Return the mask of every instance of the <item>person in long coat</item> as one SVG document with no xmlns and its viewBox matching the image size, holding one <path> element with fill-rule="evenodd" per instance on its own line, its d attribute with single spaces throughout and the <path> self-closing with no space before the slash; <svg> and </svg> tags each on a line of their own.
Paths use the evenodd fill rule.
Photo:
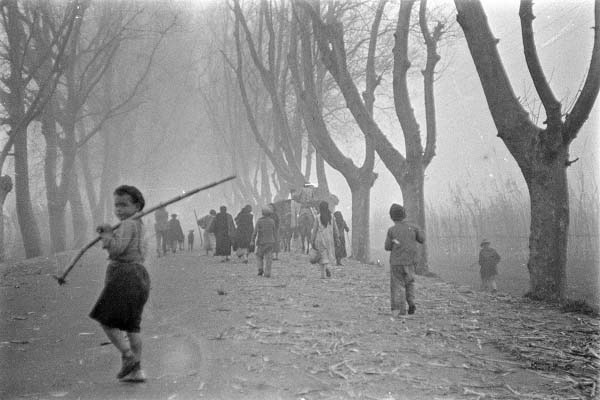
<svg viewBox="0 0 600 400">
<path fill-rule="evenodd" d="M 229 257 L 231 254 L 232 241 L 235 234 L 235 226 L 232 215 L 227 212 L 227 208 L 224 206 L 220 206 L 220 211 L 216 216 L 211 225 L 209 231 L 215 234 L 216 241 L 215 256 L 224 256 L 222 262 L 229 261 Z"/>
<path fill-rule="evenodd" d="M 184 234 L 180 222 L 177 218 L 177 214 L 171 214 L 171 220 L 169 220 L 169 231 L 168 236 L 171 250 L 175 254 L 178 247 L 178 243 L 184 241 Z"/>
<path fill-rule="evenodd" d="M 336 261 L 336 265 L 342 266 L 341 259 L 347 257 L 347 253 L 345 239 L 345 232 L 349 232 L 349 228 L 345 221 L 341 212 L 337 210 L 334 214 L 335 222 L 337 226 L 339 234 L 338 241 L 336 241 L 335 255 Z"/>
<path fill-rule="evenodd" d="M 248 263 L 248 256 L 250 248 L 251 239 L 254 228 L 254 217 L 252 213 L 252 208 L 250 205 L 246 205 L 235 218 L 236 229 L 235 240 L 235 246 L 237 250 L 237 254 L 239 258 L 244 257 L 244 263 Z"/>
</svg>

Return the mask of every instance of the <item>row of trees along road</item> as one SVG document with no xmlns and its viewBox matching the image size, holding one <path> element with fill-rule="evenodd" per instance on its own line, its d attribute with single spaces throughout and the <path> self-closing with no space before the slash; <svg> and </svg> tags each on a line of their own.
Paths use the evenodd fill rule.
<svg viewBox="0 0 600 400">
<path fill-rule="evenodd" d="M 44 170 L 52 251 L 56 252 L 66 250 L 65 207 L 70 204 L 75 238 L 79 239 L 78 246 L 89 235 L 75 165 L 79 154 L 88 192 L 88 198 L 96 223 L 102 220 L 110 198 L 107 194 L 116 181 L 115 173 L 120 168 L 112 155 L 116 146 L 110 141 L 125 136 L 106 127 L 118 116 L 127 113 L 133 109 L 153 60 L 154 53 L 174 21 L 166 25 L 139 5 L 124 6 L 119 3 L 76 1 L 66 3 L 38 2 L 21 2 L 10 0 L 0 4 L 0 13 L 5 34 L 4 49 L 1 55 L 3 64 L 7 66 L 2 72 L 1 98 L 4 111 L 3 124 L 8 127 L 6 140 L 0 155 L 0 168 L 4 166 L 7 157 L 14 154 L 16 209 L 26 257 L 34 257 L 42 254 L 41 237 L 33 211 L 30 193 L 27 139 L 29 134 L 41 132 L 46 144 Z M 103 132 L 104 144 L 99 148 L 103 161 L 97 169 L 103 172 L 98 184 L 90 173 L 87 154 L 92 138 Z M 9 176 L 2 176 L 1 207 L 12 187 Z M 138 58 L 134 68 L 123 68 L 136 53 L 133 48 L 141 48 L 146 57 Z M 115 82 L 115 69 L 119 69 L 120 82 Z M 4 232 L 4 219 L 0 219 L 0 231 Z M 0 247 L 4 253 L 3 235 Z M 93 195 L 98 185 L 99 196 Z"/>
<path fill-rule="evenodd" d="M 139 111 L 145 88 L 161 85 L 148 79 L 157 49 L 175 23 L 174 13 L 185 17 L 183 27 L 201 23 L 196 40 L 202 56 L 194 60 L 197 97 L 196 109 L 202 117 L 202 138 L 212 140 L 211 147 L 228 149 L 217 159 L 222 168 L 232 168 L 239 178 L 229 186 L 235 204 L 248 203 L 261 205 L 282 198 L 316 174 L 320 191 L 328 192 L 325 162 L 345 178 L 352 196 L 352 255 L 363 262 L 370 259 L 369 227 L 370 191 L 377 179 L 374 167 L 377 156 L 396 180 L 408 212 L 420 226 L 425 226 L 424 173 L 435 157 L 437 132 L 434 82 L 439 71 L 440 49 L 463 33 L 482 85 L 497 132 L 521 169 L 530 194 L 531 218 L 529 269 L 532 296 L 548 300 L 563 299 L 566 285 L 566 249 L 569 220 L 566 170 L 571 163 L 567 150 L 588 116 L 597 97 L 600 77 L 598 30 L 600 0 L 595 0 L 594 44 L 586 79 L 571 108 L 565 111 L 549 86 L 537 54 L 534 38 L 532 1 L 521 0 L 520 13 L 524 54 L 533 84 L 545 110 L 545 127 L 538 127 L 531 119 L 515 95 L 503 67 L 483 7 L 479 1 L 455 0 L 455 9 L 428 6 L 427 0 L 326 2 L 301 0 L 242 2 L 238 0 L 195 8 L 198 18 L 191 17 L 184 5 L 169 6 L 162 3 L 109 2 L 74 0 L 66 3 L 5 1 L 0 4 L 4 32 L 0 91 L 6 137 L 0 156 L 0 169 L 14 153 L 15 187 L 18 220 L 27 258 L 41 254 L 40 237 L 30 200 L 27 137 L 41 134 L 45 143 L 44 177 L 53 252 L 65 249 L 65 205 L 70 205 L 76 239 L 88 236 L 80 185 L 84 188 L 94 223 L 103 220 L 109 207 L 111 189 L 119 180 L 129 143 L 145 140 L 129 136 L 137 121 L 149 117 Z M 12 188 L 12 179 L 5 175 L 0 179 L 0 207 Z M 417 79 L 421 82 L 422 112 L 413 105 L 415 93 L 408 85 Z M 384 115 L 391 98 L 396 118 L 391 125 Z M 424 247 L 419 273 L 428 273 L 427 252 Z M 385 82 L 391 80 L 391 96 L 385 97 Z M 160 66 L 169 74 L 169 62 Z M 171 41 L 172 51 L 182 50 Z M 149 165 L 165 163 L 154 160 Z"/>
<path fill-rule="evenodd" d="M 377 41 L 382 35 L 380 25 L 387 1 L 381 0 L 372 8 L 361 3 L 313 2 L 298 0 L 289 3 L 263 1 L 244 10 L 238 1 L 232 2 L 235 21 L 234 32 L 237 54 L 237 67 L 230 62 L 236 72 L 250 123 L 260 144 L 258 128 L 250 110 L 242 72 L 244 49 L 248 52 L 270 98 L 275 131 L 282 136 L 278 142 L 285 151 L 278 160 L 286 159 L 293 172 L 289 185 L 301 179 L 298 157 L 286 150 L 294 133 L 289 126 L 287 112 L 301 116 L 310 143 L 327 163 L 343 175 L 352 193 L 353 248 L 357 259 L 368 260 L 368 221 L 369 193 L 377 175 L 373 173 L 373 149 L 400 185 L 407 212 L 415 217 L 418 224 L 425 226 L 424 199 L 424 173 L 434 156 L 437 131 L 435 116 L 434 80 L 436 64 L 441 60 L 436 48 L 447 30 L 447 20 L 439 17 L 431 29 L 426 0 L 420 1 L 416 17 L 426 54 L 422 71 L 425 105 L 425 148 L 408 90 L 409 46 L 414 0 L 400 1 L 394 34 L 392 69 L 394 105 L 404 140 L 405 154 L 395 147 L 377 123 L 373 111 L 375 90 L 385 72 L 386 56 L 377 57 Z M 562 299 L 565 295 L 567 238 L 569 216 L 566 170 L 570 164 L 568 149 L 590 112 L 598 92 L 600 72 L 598 64 L 598 0 L 595 5 L 594 45 L 587 77 L 572 109 L 565 113 L 549 87 L 537 55 L 532 26 L 533 18 L 532 1 L 521 1 L 520 13 L 524 54 L 534 86 L 546 112 L 545 128 L 536 127 L 514 94 L 496 49 L 497 41 L 491 33 L 481 2 L 456 0 L 457 19 L 463 31 L 484 90 L 498 133 L 519 165 L 529 189 L 531 206 L 530 258 L 528 263 L 531 297 L 551 300 Z M 324 113 L 330 91 L 341 93 L 347 107 L 365 138 L 363 165 L 359 167 L 341 152 L 329 132 Z M 366 38 L 357 37 L 356 18 L 357 13 L 372 22 Z M 294 90 L 296 106 L 286 108 L 287 68 Z M 248 20 L 250 15 L 254 16 L 255 41 Z M 427 272 L 426 250 L 419 271 Z M 366 60 L 364 69 L 358 68 L 356 59 Z M 247 45 L 242 49 L 240 26 Z M 330 77 L 337 86 L 328 85 Z M 283 55 L 287 45 L 287 63 Z M 274 165 L 280 162 L 270 155 Z M 364 86 L 362 95 L 358 88 Z"/>
<path fill-rule="evenodd" d="M 300 143 L 306 137 L 306 149 L 314 148 L 317 154 L 346 179 L 352 195 L 352 240 L 353 256 L 362 262 L 370 259 L 369 221 L 370 191 L 377 177 L 373 171 L 376 151 L 399 183 L 407 210 L 421 226 L 425 226 L 424 201 L 424 171 L 434 157 L 436 133 L 434 91 L 434 71 L 438 61 L 437 46 L 445 31 L 445 23 L 438 18 L 432 33 L 428 25 L 427 1 L 422 1 L 417 16 L 421 38 L 426 44 L 426 61 L 423 71 L 426 114 L 426 147 L 422 148 L 420 129 L 411 105 L 407 82 L 410 63 L 408 59 L 409 33 L 414 2 L 403 2 L 398 15 L 395 32 L 391 20 L 383 19 L 387 1 L 382 0 L 373 8 L 357 3 L 328 3 L 324 7 L 303 1 L 270 3 L 265 1 L 244 11 L 238 1 L 234 1 L 234 34 L 237 65 L 225 58 L 236 72 L 249 123 L 260 147 L 264 149 L 280 178 L 288 184 L 285 189 L 303 183 L 310 175 L 301 176 L 300 167 L 302 147 L 296 146 L 297 152 L 291 151 L 290 143 Z M 405 156 L 393 145 L 378 125 L 374 117 L 375 92 L 385 74 L 392 66 L 396 112 L 403 130 L 406 152 Z M 251 59 L 271 102 L 274 130 L 281 138 L 275 137 L 275 151 L 271 150 L 261 136 L 246 88 L 249 77 L 243 73 L 243 59 Z M 338 145 L 330 128 L 332 117 L 344 102 L 363 135 L 364 155 L 362 165 L 358 166 Z M 392 59 L 388 42 L 392 31 L 397 36 Z M 427 272 L 426 250 L 424 247 L 419 272 Z M 318 175 L 319 188 L 327 190 L 327 183 L 322 173 Z M 338 139 L 353 140 L 350 136 L 336 131 Z M 387 41 L 384 46 L 378 45 L 380 37 Z M 357 85 L 365 85 L 361 95 Z M 293 130 L 290 126 L 289 120 L 295 121 Z M 295 106 L 285 107 L 292 100 Z M 352 42 L 347 50 L 346 40 Z M 255 25 L 250 25 L 250 15 Z M 344 34 L 352 31 L 350 38 Z"/>
</svg>

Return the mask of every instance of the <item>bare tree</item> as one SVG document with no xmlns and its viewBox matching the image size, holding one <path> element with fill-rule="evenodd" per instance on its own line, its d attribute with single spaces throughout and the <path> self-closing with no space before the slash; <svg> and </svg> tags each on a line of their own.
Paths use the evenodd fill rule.
<svg viewBox="0 0 600 400">
<path fill-rule="evenodd" d="M 528 294 L 532 298 L 548 300 L 564 300 L 566 288 L 566 267 L 569 220 L 569 202 L 566 169 L 575 161 L 569 160 L 569 147 L 589 115 L 598 93 L 600 85 L 600 1 L 596 0 L 594 8 L 595 25 L 593 29 L 594 43 L 586 79 L 572 108 L 563 114 L 561 103 L 557 100 L 547 80 L 539 59 L 534 39 L 532 0 L 522 0 L 519 12 L 525 58 L 531 78 L 546 114 L 545 127 L 537 126 L 531 119 L 513 90 L 496 47 L 498 41 L 491 32 L 484 9 L 478 0 L 455 0 L 458 13 L 457 19 L 464 33 L 488 103 L 498 134 L 509 150 L 519 166 L 529 189 L 531 213 L 528 268 L 530 276 L 530 290 Z"/>
<path fill-rule="evenodd" d="M 108 2 L 99 22 L 100 26 L 110 23 L 110 45 L 115 46 L 112 50 L 114 54 L 102 70 L 96 91 L 92 92 L 79 118 L 85 122 L 79 125 L 79 137 L 76 144 L 85 183 L 86 192 L 94 223 L 100 223 L 111 211 L 111 188 L 120 180 L 121 168 L 125 165 L 125 161 L 133 158 L 132 147 L 126 145 L 132 136 L 136 120 L 136 114 L 132 112 L 141 104 L 146 82 L 155 63 L 156 54 L 163 41 L 177 23 L 177 15 L 169 15 L 167 19 L 154 15 L 155 10 L 146 11 L 145 7 L 128 8 L 123 16 L 123 9 L 112 9 Z M 88 149 L 82 150 L 86 146 L 93 146 L 99 156 L 94 160 L 90 159 Z M 100 143 L 91 143 L 92 138 L 101 135 Z M 92 170 L 100 171 L 95 177 Z M 126 71 L 121 74 L 115 71 Z M 82 231 L 79 236 L 85 235 Z"/>
<path fill-rule="evenodd" d="M 10 0 L 0 4 L 0 13 L 6 40 L 5 47 L 7 52 L 2 55 L 8 66 L 6 75 L 2 80 L 1 99 L 7 116 L 2 122 L 9 126 L 8 139 L 0 154 L 0 168 L 2 167 L 11 149 L 14 149 L 15 163 L 15 192 L 17 200 L 17 215 L 25 250 L 26 257 L 35 257 L 42 253 L 41 238 L 31 203 L 29 184 L 27 137 L 27 131 L 30 124 L 41 112 L 54 91 L 62 69 L 63 56 L 76 20 L 81 17 L 83 7 L 76 1 L 62 8 L 62 16 L 57 21 L 53 21 L 52 9 L 45 2 L 20 4 L 16 1 Z M 41 46 L 36 39 L 43 33 L 51 33 L 50 46 Z M 50 30 L 41 29 L 44 23 Z M 5 196 L 3 196 L 0 206 L 3 206 Z"/>
<path fill-rule="evenodd" d="M 395 34 L 396 43 L 393 50 L 394 59 L 393 68 L 393 89 L 395 110 L 403 132 L 406 156 L 396 149 L 378 125 L 372 114 L 373 92 L 368 90 L 373 84 L 376 75 L 371 71 L 367 77 L 367 89 L 362 97 L 350 72 L 342 22 L 336 19 L 323 20 L 312 4 L 305 1 L 298 2 L 309 12 L 323 63 L 335 80 L 345 98 L 347 106 L 364 135 L 369 138 L 382 161 L 395 178 L 401 189 L 407 213 L 421 227 L 425 228 L 424 172 L 434 156 L 437 131 L 435 123 L 434 94 L 433 88 L 435 67 L 440 58 L 437 52 L 437 45 L 444 31 L 444 25 L 439 21 L 431 34 L 426 21 L 426 1 L 422 0 L 419 15 L 421 32 L 427 46 L 427 63 L 423 71 L 426 115 L 426 147 L 422 146 L 420 128 L 411 105 L 407 82 L 407 73 L 411 65 L 408 56 L 409 32 L 412 8 L 415 0 L 403 0 L 400 5 Z M 428 273 L 426 248 L 423 248 L 423 256 L 418 269 L 418 273 Z M 386 2 L 381 2 L 380 7 L 384 6 Z"/>
<path fill-rule="evenodd" d="M 293 139 L 294 133 L 291 127 L 286 109 L 287 91 L 287 76 L 288 68 L 285 55 L 285 39 L 288 35 L 283 34 L 288 29 L 289 21 L 287 17 L 288 9 L 286 3 L 280 3 L 278 11 L 273 3 L 262 1 L 258 11 L 259 26 L 258 31 L 258 41 L 255 42 L 239 2 L 235 0 L 234 5 L 235 22 L 234 37 L 236 46 L 237 62 L 234 68 L 237 76 L 241 95 L 246 111 L 250 127 L 259 145 L 273 166 L 279 179 L 278 197 L 285 198 L 289 193 L 289 189 L 293 187 L 300 187 L 306 182 L 301 170 L 302 148 L 297 146 L 298 142 Z M 271 144 L 263 137 L 253 113 L 244 78 L 243 67 L 243 49 L 241 41 L 240 26 L 243 30 L 250 56 L 270 100 L 273 123 L 273 140 Z M 263 45 L 263 28 L 268 36 Z M 263 60 L 263 46 L 266 46 L 266 54 Z M 275 20 L 279 24 L 276 31 Z"/>
<path fill-rule="evenodd" d="M 289 54 L 289 63 L 305 125 L 307 129 L 312 144 L 317 152 L 317 171 L 324 169 L 321 165 L 323 159 L 343 175 L 349 185 L 352 196 L 352 242 L 353 256 L 360 261 L 368 262 L 370 257 L 369 223 L 370 205 L 370 192 L 377 175 L 373 172 L 375 152 L 370 138 L 366 137 L 364 162 L 362 166 L 356 166 L 353 161 L 342 153 L 332 138 L 323 115 L 323 88 L 317 85 L 316 81 L 321 82 L 325 72 L 325 68 L 322 63 L 314 63 L 313 54 L 314 41 L 307 28 L 309 21 L 302 10 L 298 10 L 298 17 L 292 25 L 292 36 Z M 374 76 L 373 61 L 378 32 L 385 1 L 381 1 L 377 8 L 371 30 L 369 53 L 366 70 L 369 81 L 366 97 L 374 98 L 373 93 L 379 81 Z M 300 30 L 301 58 L 302 62 L 298 62 L 296 31 Z M 329 11 L 331 19 L 334 11 L 332 7 Z M 371 114 L 374 102 L 369 102 Z M 300 65 L 302 73 L 298 70 Z"/>
</svg>

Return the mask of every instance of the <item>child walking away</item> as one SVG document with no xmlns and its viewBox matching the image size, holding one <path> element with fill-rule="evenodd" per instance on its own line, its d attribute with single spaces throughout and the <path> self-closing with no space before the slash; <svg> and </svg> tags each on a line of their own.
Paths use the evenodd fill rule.
<svg viewBox="0 0 600 400">
<path fill-rule="evenodd" d="M 340 236 L 337 229 L 337 225 L 332 218 L 332 214 L 326 201 L 321 201 L 319 205 L 319 213 L 314 222 L 311 239 L 311 242 L 314 248 L 318 250 L 320 254 L 321 278 L 323 279 L 331 277 L 331 272 L 328 267 L 335 257 L 336 238 Z"/>
<path fill-rule="evenodd" d="M 273 258 L 272 255 L 276 238 L 275 227 L 275 223 L 271 216 L 272 210 L 268 205 L 262 208 L 262 217 L 257 220 L 251 239 L 251 245 L 255 242 L 255 251 L 259 276 L 270 277 Z"/>
<path fill-rule="evenodd" d="M 150 279 L 147 271 L 143 264 L 146 252 L 144 237 L 144 228 L 140 219 L 127 219 L 144 208 L 145 201 L 141 192 L 136 187 L 123 185 L 118 187 L 113 193 L 115 214 L 122 223 L 114 232 L 108 224 L 102 225 L 97 228 L 102 240 L 102 247 L 108 251 L 109 261 L 105 278 L 105 285 L 89 316 L 100 323 L 110 341 L 122 354 L 122 366 L 116 378 L 124 381 L 137 382 L 145 382 L 145 376 L 141 366 L 142 343 L 140 333 L 140 326 L 143 309 L 149 295 Z M 128 340 L 121 333 L 126 332 Z"/>
<path fill-rule="evenodd" d="M 188 247 L 188 251 L 193 251 L 194 241 L 194 230 L 189 230 L 188 237 L 187 235 Z"/>
<path fill-rule="evenodd" d="M 414 300 L 414 282 L 415 268 L 418 261 L 419 251 L 417 243 L 424 243 L 425 239 L 423 231 L 418 227 L 404 222 L 406 215 L 404 208 L 398 204 L 392 204 L 390 211 L 390 216 L 395 225 L 388 229 L 384 247 L 386 251 L 390 251 L 390 275 L 391 297 L 391 309 L 393 314 L 402 315 L 406 315 L 406 303 L 408 303 L 408 314 L 414 314 L 416 307 Z"/>
<path fill-rule="evenodd" d="M 482 290 L 485 291 L 491 290 L 492 294 L 497 292 L 497 287 L 495 278 L 498 273 L 497 266 L 501 259 L 498 253 L 490 245 L 490 241 L 485 239 L 480 244 L 481 248 L 479 255 L 480 274 L 482 282 Z"/>
</svg>

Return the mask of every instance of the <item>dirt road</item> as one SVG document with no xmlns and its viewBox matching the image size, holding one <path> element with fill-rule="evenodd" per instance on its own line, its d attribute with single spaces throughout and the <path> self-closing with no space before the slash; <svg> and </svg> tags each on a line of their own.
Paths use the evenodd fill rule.
<svg viewBox="0 0 600 400">
<path fill-rule="evenodd" d="M 304 256 L 284 254 L 274 265 L 273 278 L 257 277 L 254 264 L 224 263 L 198 253 L 182 253 L 147 261 L 153 285 L 142 326 L 144 345 L 143 365 L 149 380 L 142 384 L 119 383 L 115 378 L 121 359 L 95 322 L 86 317 L 102 287 L 105 263 L 103 254 L 99 251 L 86 256 L 82 265 L 73 270 L 68 285 L 60 287 L 49 276 L 67 263 L 69 255 L 51 259 L 41 259 L 2 267 L 0 326 L 0 398 L 7 399 L 387 399 L 582 399 L 595 397 L 599 360 L 598 336 L 599 320 L 580 315 L 562 313 L 555 308 L 506 295 L 492 296 L 430 278 L 417 278 L 417 313 L 407 318 L 393 319 L 389 311 L 389 269 L 349 261 L 342 267 L 334 267 L 332 279 L 320 280 L 317 268 L 308 264 Z"/>
</svg>

